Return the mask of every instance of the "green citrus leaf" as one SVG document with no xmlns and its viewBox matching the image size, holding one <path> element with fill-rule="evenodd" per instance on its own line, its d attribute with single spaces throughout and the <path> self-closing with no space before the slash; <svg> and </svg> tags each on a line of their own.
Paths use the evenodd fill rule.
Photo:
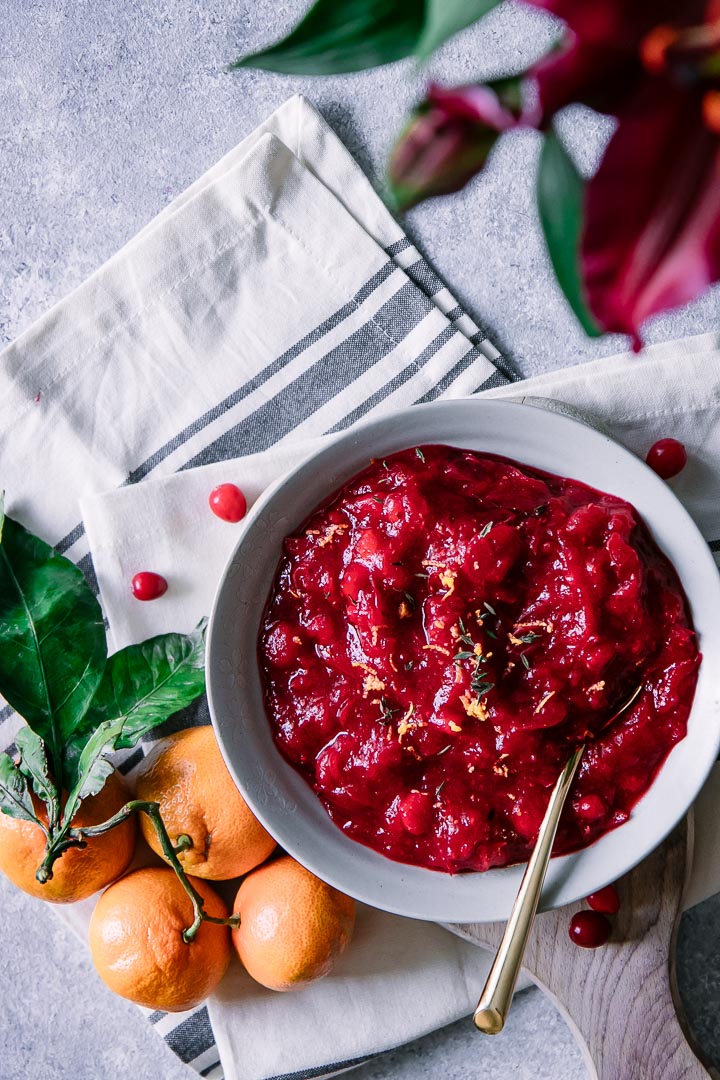
<svg viewBox="0 0 720 1080">
<path fill-rule="evenodd" d="M 78 759 L 75 779 L 70 791 L 63 813 L 63 827 L 71 822 L 83 799 L 94 796 L 100 792 L 107 778 L 113 772 L 113 766 L 105 757 L 116 748 L 116 742 L 122 730 L 124 718 L 119 717 L 100 724 L 92 734 L 85 745 Z"/>
<path fill-rule="evenodd" d="M 415 49 L 415 55 L 424 59 L 451 37 L 480 19 L 497 5 L 501 0 L 428 0 L 423 30 Z"/>
<path fill-rule="evenodd" d="M 537 198 L 541 222 L 552 264 L 558 281 L 574 313 L 589 336 L 599 336 L 602 332 L 588 308 L 581 280 L 579 257 L 582 224 L 584 183 L 572 160 L 554 131 L 550 131 L 545 136 L 540 157 L 537 179 Z"/>
<path fill-rule="evenodd" d="M 0 811 L 14 818 L 39 823 L 34 810 L 26 779 L 18 767 L 7 754 L 1 754 L 0 759 Z"/>
<path fill-rule="evenodd" d="M 44 742 L 30 727 L 24 726 L 18 732 L 15 740 L 20 756 L 19 768 L 24 777 L 31 782 L 35 794 L 46 803 L 49 809 L 57 806 L 58 792 L 55 784 L 50 776 Z M 54 815 L 48 813 L 51 821 Z"/>
<path fill-rule="evenodd" d="M 194 702 L 205 689 L 204 660 L 205 621 L 191 635 L 165 634 L 125 648 L 109 658 L 102 681 L 87 713 L 66 748 L 66 773 L 78 777 L 78 759 L 96 730 L 106 723 L 118 724 L 113 749 L 122 749 L 134 746 L 145 733 Z"/>
<path fill-rule="evenodd" d="M 62 748 L 84 714 L 100 682 L 106 659 L 106 638 L 100 606 L 77 567 L 6 515 L 0 546 L 0 693 L 45 743 L 56 782 L 61 785 L 61 764 Z"/>
<path fill-rule="evenodd" d="M 266 49 L 242 58 L 233 64 L 232 68 L 251 67 L 291 74 L 329 74 L 353 72 L 399 60 L 412 54 L 422 33 L 425 8 L 425 0 L 318 0 L 302 20 L 282 41 Z"/>
</svg>

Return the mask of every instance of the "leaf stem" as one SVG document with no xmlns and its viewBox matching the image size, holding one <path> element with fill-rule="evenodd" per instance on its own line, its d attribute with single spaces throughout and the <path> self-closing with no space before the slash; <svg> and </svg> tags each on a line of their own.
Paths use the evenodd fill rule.
<svg viewBox="0 0 720 1080">
<path fill-rule="evenodd" d="M 97 825 L 65 829 L 50 844 L 36 874 L 37 880 L 43 883 L 52 877 L 52 866 L 56 859 L 69 847 L 85 847 L 87 839 L 103 835 L 136 813 L 143 812 L 149 817 L 158 836 L 163 852 L 192 903 L 194 918 L 192 924 L 182 932 L 183 941 L 188 944 L 194 939 L 201 924 L 204 921 L 236 928 L 241 919 L 236 913 L 227 918 L 214 917 L 204 912 L 204 900 L 200 893 L 193 887 L 178 858 L 178 854 L 192 847 L 192 839 L 186 834 L 181 834 L 177 839 L 177 846 L 173 845 L 162 818 L 159 803 L 150 801 L 132 800 L 106 821 Z"/>
</svg>

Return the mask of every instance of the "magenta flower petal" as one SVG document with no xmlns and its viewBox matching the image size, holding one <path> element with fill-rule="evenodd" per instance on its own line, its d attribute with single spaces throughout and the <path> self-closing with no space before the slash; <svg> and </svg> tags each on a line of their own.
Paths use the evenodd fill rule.
<svg viewBox="0 0 720 1080">
<path fill-rule="evenodd" d="M 615 113 L 636 89 L 643 73 L 640 65 L 632 55 L 612 46 L 581 43 L 571 32 L 564 45 L 538 63 L 530 73 L 536 77 L 541 114 L 544 121 L 570 103 L 582 103 L 601 112 Z"/>
<path fill-rule="evenodd" d="M 637 342 L 640 324 L 654 313 L 685 303 L 720 278 L 720 138 L 703 127 L 700 93 L 689 90 L 683 93 L 663 80 L 648 79 L 629 107 L 621 114 L 618 129 L 610 142 L 596 175 L 589 181 L 586 192 L 585 227 L 581 244 L 581 259 L 587 297 L 594 314 L 605 330 L 631 333 Z"/>
<path fill-rule="evenodd" d="M 483 85 L 449 88 L 431 85 L 426 99 L 421 105 L 396 144 L 390 160 L 389 175 L 392 194 L 397 208 L 405 209 L 430 196 L 449 193 L 459 190 L 482 168 L 500 132 L 519 124 L 519 84 L 517 80 L 506 80 L 493 86 Z"/>
<path fill-rule="evenodd" d="M 517 123 L 517 113 L 512 111 L 501 99 L 496 89 L 492 86 L 480 84 L 446 88 L 432 82 L 428 88 L 426 101 L 450 119 L 462 120 L 487 126 L 498 132 L 506 130 Z"/>
<path fill-rule="evenodd" d="M 545 10 L 564 20 L 580 41 L 587 45 L 603 45 L 615 49 L 635 52 L 640 41 L 653 27 L 663 23 L 678 26 L 686 26 L 701 22 L 705 19 L 709 0 L 524 0 L 528 4 Z"/>
<path fill-rule="evenodd" d="M 537 78 L 542 116 L 544 121 L 567 104 L 579 102 L 603 112 L 616 114 L 637 91 L 640 81 L 646 76 L 641 57 L 641 45 L 646 35 L 661 24 L 683 27 L 701 22 L 706 14 L 708 0 L 616 0 L 525 0 L 530 4 L 559 16 L 569 26 L 566 40 L 560 48 L 540 61 L 531 72 Z"/>
</svg>

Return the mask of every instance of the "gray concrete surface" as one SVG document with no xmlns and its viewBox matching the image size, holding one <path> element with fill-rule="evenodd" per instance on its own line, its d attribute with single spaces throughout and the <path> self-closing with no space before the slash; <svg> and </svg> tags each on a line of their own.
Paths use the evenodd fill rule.
<svg viewBox="0 0 720 1080">
<path fill-rule="evenodd" d="M 380 188 L 388 149 L 425 77 L 408 63 L 350 77 L 309 80 L 249 71 L 229 76 L 222 67 L 236 55 L 270 41 L 297 18 L 306 0 L 29 0 L 0 0 L 0 344 L 11 340 L 101 264 L 190 183 L 293 92 L 301 90 L 321 109 Z M 619 337 L 590 342 L 575 323 L 555 285 L 540 236 L 532 195 L 537 136 L 528 133 L 507 138 L 482 176 L 459 196 L 427 203 L 410 214 L 406 226 L 446 280 L 526 374 L 617 352 L 626 345 Z M 109 994 L 95 977 L 85 951 L 57 923 L 52 910 L 17 893 L 0 880 L 3 938 L 0 966 L 0 1077 L 4 1080 L 40 1076 L 47 1080 L 180 1080 L 190 1075 L 132 1007 Z M 508 1031 L 496 1042 L 479 1041 L 463 1022 L 373 1062 L 354 1074 L 361 1080 L 545 1078 L 580 1080 L 586 1072 L 567 1027 L 537 990 L 519 999 Z M 511 4 L 446 47 L 430 66 L 433 76 L 456 82 L 499 74 L 526 64 L 550 43 L 554 29 L 540 14 Z M 681 929 L 679 978 L 700 1043 L 720 1062 L 720 951 L 720 902 L 712 900 L 694 910 Z M 650 342 L 718 328 L 718 290 L 683 310 L 654 320 L 646 335 Z M 592 167 L 610 125 L 578 108 L 565 117 L 563 126 L 584 168 Z"/>
</svg>

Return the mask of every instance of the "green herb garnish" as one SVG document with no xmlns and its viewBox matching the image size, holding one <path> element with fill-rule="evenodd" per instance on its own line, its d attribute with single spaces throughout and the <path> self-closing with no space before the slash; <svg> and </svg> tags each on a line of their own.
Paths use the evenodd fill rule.
<svg viewBox="0 0 720 1080">
<path fill-rule="evenodd" d="M 420 448 L 416 447 L 415 452 L 417 456 L 421 461 L 423 463 L 425 463 L 425 459 L 424 455 L 420 449 Z"/>
<path fill-rule="evenodd" d="M 392 708 L 386 697 L 382 696 L 379 701 L 381 712 L 380 722 L 384 724 L 389 724 L 392 720 L 393 715 L 399 712 L 400 708 Z"/>
<path fill-rule="evenodd" d="M 531 664 L 526 654 L 521 652 L 520 656 L 523 664 L 527 671 L 531 670 Z"/>
<path fill-rule="evenodd" d="M 479 538 L 482 539 L 486 537 L 489 533 L 493 527 L 494 522 L 490 521 L 484 526 L 479 535 Z"/>
</svg>

